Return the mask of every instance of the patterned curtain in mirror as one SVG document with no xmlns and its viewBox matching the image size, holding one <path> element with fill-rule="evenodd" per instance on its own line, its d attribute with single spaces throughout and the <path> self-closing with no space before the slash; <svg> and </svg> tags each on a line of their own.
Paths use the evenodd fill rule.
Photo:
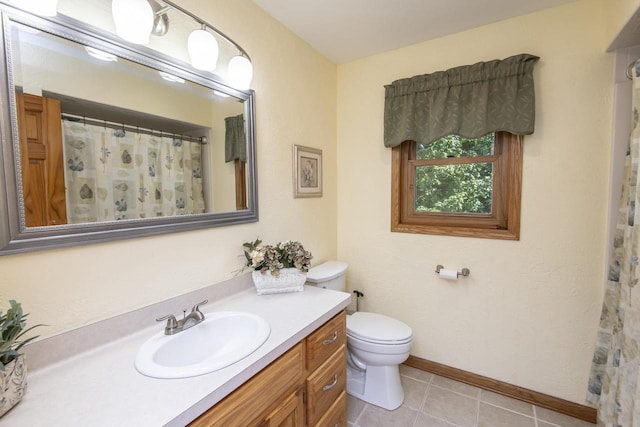
<svg viewBox="0 0 640 427">
<path fill-rule="evenodd" d="M 158 136 L 63 120 L 64 156 L 68 222 L 75 223 L 145 218 L 202 213 L 206 211 L 203 190 L 201 144 L 165 136 Z"/>
</svg>

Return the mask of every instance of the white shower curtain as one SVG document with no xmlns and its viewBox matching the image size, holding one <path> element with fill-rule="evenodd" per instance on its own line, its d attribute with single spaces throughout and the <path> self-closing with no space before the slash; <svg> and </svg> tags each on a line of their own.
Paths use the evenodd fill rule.
<svg viewBox="0 0 640 427">
<path fill-rule="evenodd" d="M 639 385 L 640 351 L 640 288 L 634 289 L 640 281 L 640 270 L 638 266 L 640 257 L 640 210 L 635 207 L 640 205 L 638 165 L 640 145 L 640 129 L 638 122 L 640 103 L 640 80 L 638 76 L 638 62 L 633 73 L 633 127 L 628 149 L 625 168 L 625 178 L 620 205 L 616 235 L 614 241 L 613 260 L 610 266 L 605 292 L 604 300 L 588 388 L 587 400 L 598 407 L 598 425 L 610 427 L 640 427 L 640 390 Z"/>
<path fill-rule="evenodd" d="M 150 135 L 78 122 L 63 120 L 65 176 L 68 223 L 78 223 L 146 218 L 203 213 L 205 209 L 201 163 L 201 144 L 170 137 Z"/>
</svg>

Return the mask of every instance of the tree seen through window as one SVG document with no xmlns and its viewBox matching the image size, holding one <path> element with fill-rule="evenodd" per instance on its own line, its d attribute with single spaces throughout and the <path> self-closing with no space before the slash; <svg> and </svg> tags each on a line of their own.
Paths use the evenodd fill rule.
<svg viewBox="0 0 640 427">
<path fill-rule="evenodd" d="M 416 160 L 435 160 L 430 164 L 415 167 L 415 212 L 426 212 L 491 214 L 492 210 L 493 188 L 493 162 L 483 161 L 482 156 L 489 156 L 494 155 L 495 135 L 491 133 L 480 138 L 474 139 L 468 139 L 455 135 L 450 135 L 429 144 L 416 144 Z M 438 159 L 452 159 L 446 161 Z"/>
</svg>

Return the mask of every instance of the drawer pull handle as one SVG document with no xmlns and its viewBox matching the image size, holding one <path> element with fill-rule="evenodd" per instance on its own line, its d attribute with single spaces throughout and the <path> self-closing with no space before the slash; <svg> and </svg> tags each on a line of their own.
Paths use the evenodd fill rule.
<svg viewBox="0 0 640 427">
<path fill-rule="evenodd" d="M 337 331 L 335 331 L 333 337 L 330 339 L 324 340 L 322 344 L 325 346 L 329 345 L 336 341 L 338 337 L 338 335 Z"/>
<path fill-rule="evenodd" d="M 336 373 L 334 376 L 333 382 L 330 384 L 323 386 L 323 391 L 327 391 L 333 388 L 337 383 L 338 379 L 338 375 Z"/>
</svg>

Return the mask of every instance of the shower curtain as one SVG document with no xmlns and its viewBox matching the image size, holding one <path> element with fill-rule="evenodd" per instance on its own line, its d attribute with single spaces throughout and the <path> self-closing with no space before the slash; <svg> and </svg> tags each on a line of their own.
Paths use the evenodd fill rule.
<svg viewBox="0 0 640 427">
<path fill-rule="evenodd" d="M 203 213 L 205 208 L 201 167 L 201 144 L 170 137 L 150 135 L 78 122 L 63 120 L 64 157 L 68 223 L 78 223 L 146 218 Z"/>
<path fill-rule="evenodd" d="M 607 426 L 640 427 L 640 392 L 639 383 L 640 351 L 640 287 L 636 288 L 640 280 L 640 270 L 638 266 L 640 251 L 640 209 L 636 210 L 636 206 L 640 207 L 638 190 L 640 189 L 638 171 L 640 136 L 640 129 L 638 122 L 640 103 L 640 80 L 637 75 L 640 70 L 637 62 L 633 71 L 633 124 L 625 166 L 625 177 L 619 209 L 617 228 L 614 240 L 613 257 L 608 274 L 601 317 L 588 387 L 587 400 L 598 408 L 598 425 Z"/>
</svg>

